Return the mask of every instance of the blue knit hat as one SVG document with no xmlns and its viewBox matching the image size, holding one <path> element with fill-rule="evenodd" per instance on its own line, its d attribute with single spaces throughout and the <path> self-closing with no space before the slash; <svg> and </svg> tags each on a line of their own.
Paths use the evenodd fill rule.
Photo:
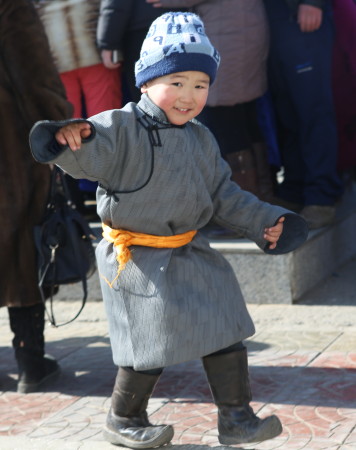
<svg viewBox="0 0 356 450">
<path fill-rule="evenodd" d="M 136 86 L 139 88 L 148 81 L 168 74 L 185 71 L 198 71 L 206 73 L 210 78 L 210 85 L 214 81 L 220 60 L 220 56 L 218 52 L 212 45 L 205 33 L 204 25 L 200 18 L 195 14 L 187 12 L 168 12 L 157 18 L 152 24 L 142 45 L 140 55 L 140 59 L 136 62 L 135 67 Z"/>
</svg>

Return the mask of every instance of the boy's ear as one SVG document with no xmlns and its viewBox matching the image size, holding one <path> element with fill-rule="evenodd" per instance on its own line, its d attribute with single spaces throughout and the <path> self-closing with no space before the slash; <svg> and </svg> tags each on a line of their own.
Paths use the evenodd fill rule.
<svg viewBox="0 0 356 450">
<path fill-rule="evenodd" d="M 147 87 L 148 89 L 147 83 L 146 83 L 142 85 L 140 89 L 141 91 L 141 93 L 146 93 L 147 91 Z"/>
</svg>

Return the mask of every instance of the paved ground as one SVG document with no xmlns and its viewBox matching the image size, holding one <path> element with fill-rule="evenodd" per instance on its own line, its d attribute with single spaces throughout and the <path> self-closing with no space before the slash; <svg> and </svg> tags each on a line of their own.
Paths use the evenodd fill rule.
<svg viewBox="0 0 356 450">
<path fill-rule="evenodd" d="M 246 342 L 249 351 L 250 373 L 254 399 L 253 406 L 260 416 L 276 412 L 283 422 L 284 430 L 281 436 L 266 443 L 237 447 L 247 449 L 356 449 L 356 328 L 355 324 L 356 298 L 355 280 L 356 259 L 342 268 L 325 283 L 306 296 L 297 305 L 248 305 L 255 322 L 258 333 Z M 28 449 L 43 450 L 59 449 L 102 450 L 117 448 L 102 440 L 101 430 L 107 413 L 116 370 L 112 362 L 106 323 L 102 303 L 91 299 L 76 322 L 57 329 L 48 327 L 46 331 L 47 351 L 58 359 L 62 368 L 62 374 L 59 380 L 39 393 L 23 395 L 16 393 L 16 368 L 11 347 L 12 336 L 9 329 L 6 309 L 0 309 L 0 359 L 1 363 L 0 384 L 0 450 Z M 216 429 L 216 408 L 212 402 L 199 360 L 166 369 L 156 388 L 149 406 L 152 422 L 166 422 L 174 425 L 175 435 L 171 446 L 181 450 L 203 450 L 219 446 Z M 56 307 L 58 317 L 67 318 L 79 305 L 79 301 L 59 300 Z M 91 298 L 98 298 L 98 293 L 92 293 Z"/>
</svg>

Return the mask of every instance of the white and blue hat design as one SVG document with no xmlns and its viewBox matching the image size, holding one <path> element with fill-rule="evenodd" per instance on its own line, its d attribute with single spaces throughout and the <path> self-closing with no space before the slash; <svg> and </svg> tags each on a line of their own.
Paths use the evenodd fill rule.
<svg viewBox="0 0 356 450">
<path fill-rule="evenodd" d="M 217 50 L 213 46 L 205 33 L 204 25 L 201 19 L 196 14 L 187 12 L 168 12 L 157 18 L 152 24 L 143 43 L 140 54 L 140 59 L 136 62 L 135 67 L 136 86 L 139 88 L 148 81 L 171 73 L 194 70 L 206 73 L 210 78 L 210 85 L 215 80 L 216 74 L 220 61 L 220 56 Z"/>
</svg>

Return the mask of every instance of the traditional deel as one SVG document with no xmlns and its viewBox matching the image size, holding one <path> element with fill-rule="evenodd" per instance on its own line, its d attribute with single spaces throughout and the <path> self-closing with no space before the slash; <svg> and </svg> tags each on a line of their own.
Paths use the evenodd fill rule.
<svg viewBox="0 0 356 450">
<path fill-rule="evenodd" d="M 92 137 L 82 144 L 81 150 L 74 152 L 53 147 L 53 134 L 63 123 L 39 122 L 32 131 L 30 138 L 32 151 L 36 159 L 42 162 L 54 162 L 75 177 L 99 181 L 98 196 L 98 212 L 103 222 L 111 228 L 155 235 L 170 236 L 202 229 L 212 218 L 223 226 L 243 232 L 267 253 L 285 253 L 299 246 L 306 236 L 302 218 L 279 207 L 260 202 L 255 196 L 242 190 L 230 180 L 231 173 L 229 167 L 221 157 L 219 149 L 209 130 L 195 120 L 183 126 L 175 126 L 169 123 L 164 113 L 144 94 L 139 104 L 130 103 L 121 110 L 106 111 L 89 119 L 93 129 Z M 254 334 L 254 326 L 247 309 L 233 270 L 225 258 L 210 247 L 208 240 L 199 231 L 189 244 L 176 248 L 153 248 L 134 245 L 130 247 L 132 257 L 111 288 L 104 279 L 114 280 L 118 270 L 117 255 L 112 243 L 104 239 L 99 243 L 96 252 L 103 296 L 107 314 L 114 361 L 118 366 L 133 366 L 136 371 L 166 366 L 198 358 L 233 344 Z M 263 235 L 264 228 L 275 224 L 282 214 L 286 217 L 283 233 L 275 250 L 269 250 Z"/>
</svg>

